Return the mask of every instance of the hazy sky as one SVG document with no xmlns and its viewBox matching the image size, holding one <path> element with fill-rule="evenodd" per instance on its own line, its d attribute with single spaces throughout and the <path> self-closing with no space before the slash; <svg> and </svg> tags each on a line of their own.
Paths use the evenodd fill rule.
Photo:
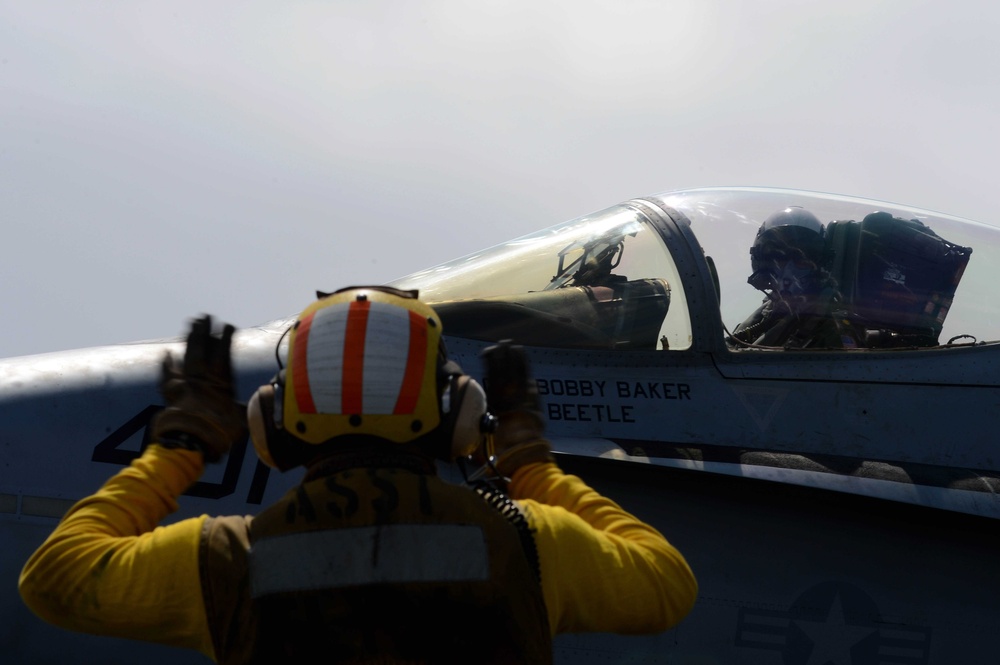
<svg viewBox="0 0 1000 665">
<path fill-rule="evenodd" d="M 299 312 L 319 289 L 384 281 L 637 196 L 698 186 L 757 185 L 819 190 L 888 200 L 995 223 L 1000 212 L 996 157 L 1000 143 L 999 7 L 985 2 L 717 0 L 597 3 L 585 1 L 185 2 L 0 0 L 0 357 L 181 334 L 191 317 L 205 311 L 243 327 Z"/>
</svg>

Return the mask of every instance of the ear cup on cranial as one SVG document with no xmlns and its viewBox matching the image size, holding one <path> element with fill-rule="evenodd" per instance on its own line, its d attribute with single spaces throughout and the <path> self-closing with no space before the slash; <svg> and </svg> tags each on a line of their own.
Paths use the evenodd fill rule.
<svg viewBox="0 0 1000 665">
<path fill-rule="evenodd" d="M 449 409 L 442 422 L 446 436 L 450 433 L 450 458 L 455 459 L 471 455 L 482 441 L 482 422 L 487 410 L 487 401 L 485 392 L 478 382 L 465 374 L 452 375 L 449 380 L 447 400 Z"/>
<path fill-rule="evenodd" d="M 273 384 L 267 384 L 259 387 L 252 396 L 247 406 L 247 417 L 251 440 L 259 458 L 271 467 L 276 466 L 270 451 L 271 444 L 278 438 L 274 421 L 274 400 L 275 390 Z"/>
<path fill-rule="evenodd" d="M 280 426 L 275 416 L 276 401 L 281 399 L 284 375 L 280 374 L 272 382 L 259 387 L 249 401 L 247 411 L 248 427 L 255 450 L 258 456 L 264 463 L 281 471 L 285 471 L 308 461 L 316 452 L 316 448 L 297 439 Z"/>
</svg>

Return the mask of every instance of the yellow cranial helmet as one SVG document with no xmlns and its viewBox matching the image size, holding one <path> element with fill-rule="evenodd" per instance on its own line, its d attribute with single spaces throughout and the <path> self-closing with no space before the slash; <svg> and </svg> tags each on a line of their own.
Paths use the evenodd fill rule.
<svg viewBox="0 0 1000 665">
<path fill-rule="evenodd" d="M 261 460 L 283 471 L 339 450 L 341 442 L 375 439 L 401 444 L 413 443 L 432 456 L 453 459 L 470 454 L 481 442 L 489 420 L 484 389 L 447 358 L 442 341 L 442 322 L 432 308 L 417 299 L 417 292 L 381 287 L 350 287 L 331 294 L 320 294 L 320 299 L 306 308 L 289 331 L 287 363 L 269 384 L 259 387 L 248 404 L 248 422 L 253 444 Z"/>
<path fill-rule="evenodd" d="M 429 306 L 416 299 L 416 293 L 374 288 L 348 288 L 316 301 L 303 311 L 290 333 L 288 357 L 281 408 L 281 419 L 287 432 L 308 443 L 319 444 L 343 434 L 368 434 L 399 443 L 409 442 L 436 428 L 440 421 L 437 380 L 442 322 Z"/>
</svg>

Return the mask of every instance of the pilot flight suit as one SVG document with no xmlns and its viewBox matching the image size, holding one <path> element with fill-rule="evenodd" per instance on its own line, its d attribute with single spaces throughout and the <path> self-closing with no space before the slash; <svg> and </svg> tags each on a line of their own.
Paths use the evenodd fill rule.
<svg viewBox="0 0 1000 665">
<path fill-rule="evenodd" d="M 800 296 L 783 300 L 773 300 L 769 298 L 743 322 L 736 327 L 732 335 L 735 339 L 748 344 L 771 347 L 823 349 L 838 348 L 856 348 L 861 345 L 858 333 L 847 319 L 846 313 L 840 307 L 840 296 L 834 289 L 828 288 L 808 297 Z"/>
<path fill-rule="evenodd" d="M 221 663 L 251 662 L 285 655 L 312 632 L 332 658 L 361 663 L 369 641 L 392 644 L 396 662 L 407 662 L 406 640 L 451 639 L 453 647 L 467 640 L 470 656 L 480 662 L 550 662 L 552 634 L 591 631 L 639 634 L 662 631 L 678 623 L 693 606 L 698 585 L 683 557 L 662 535 L 551 462 L 524 464 L 513 475 L 508 490 L 531 534 L 525 548 L 486 502 L 461 510 L 455 498 L 473 490 L 441 481 L 432 470 L 404 460 L 377 468 L 309 469 L 303 483 L 257 517 L 196 517 L 162 527 L 157 524 L 177 508 L 177 498 L 202 474 L 204 464 L 201 453 L 152 445 L 94 494 L 77 502 L 26 565 L 20 579 L 20 594 L 32 610 L 45 620 L 70 630 L 136 639 L 194 649 Z M 368 520 L 384 526 L 387 543 L 407 543 L 419 550 L 423 537 L 406 531 L 422 527 L 436 539 L 453 537 L 468 570 L 455 570 L 449 561 L 431 566 L 429 593 L 410 607 L 399 604 L 418 583 L 393 584 L 392 579 L 374 579 L 374 557 L 383 556 L 390 571 L 398 548 L 378 549 L 378 538 L 361 538 L 365 562 L 353 561 L 345 554 L 331 574 L 339 580 L 335 598 L 317 591 L 288 556 L 295 539 L 322 539 L 349 531 Z M 302 603 L 346 623 L 336 637 L 321 633 L 280 601 L 291 588 L 307 595 Z M 483 615 L 471 610 L 467 619 L 428 611 L 455 597 L 486 607 L 500 593 L 499 613 Z M 478 560 L 458 525 L 480 524 L 487 535 L 488 555 Z M 353 631 L 345 618 L 358 610 L 385 621 L 386 631 Z M 254 573 L 253 556 L 269 563 L 258 566 L 271 574 Z M 491 641 L 478 640 L 476 615 L 482 628 Z M 538 579 L 532 570 L 532 548 L 537 552 Z M 264 542 L 277 543 L 277 547 L 250 547 Z M 433 520 L 421 506 L 436 508 Z M 495 642 L 504 633 L 514 637 Z"/>
</svg>

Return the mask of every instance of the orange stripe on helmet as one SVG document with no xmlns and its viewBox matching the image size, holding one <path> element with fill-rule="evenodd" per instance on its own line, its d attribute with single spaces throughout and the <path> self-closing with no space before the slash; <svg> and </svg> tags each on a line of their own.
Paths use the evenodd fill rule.
<svg viewBox="0 0 1000 665">
<path fill-rule="evenodd" d="M 368 318 L 371 302 L 366 300 L 356 301 L 351 302 L 346 326 L 343 355 L 342 396 L 342 414 L 361 414 L 363 407 L 364 353 Z"/>
<path fill-rule="evenodd" d="M 424 317 L 410 310 L 409 315 L 409 346 L 405 371 L 400 391 L 393 413 L 398 414 L 410 414 L 414 412 L 420 395 L 425 370 L 427 343 L 427 322 Z"/>
<path fill-rule="evenodd" d="M 311 392 L 308 373 L 307 352 L 309 334 L 313 320 L 315 314 L 310 314 L 299 321 L 296 331 L 294 346 L 292 353 L 292 371 L 294 392 L 299 412 L 312 414 L 316 413 L 316 407 Z"/>
</svg>

